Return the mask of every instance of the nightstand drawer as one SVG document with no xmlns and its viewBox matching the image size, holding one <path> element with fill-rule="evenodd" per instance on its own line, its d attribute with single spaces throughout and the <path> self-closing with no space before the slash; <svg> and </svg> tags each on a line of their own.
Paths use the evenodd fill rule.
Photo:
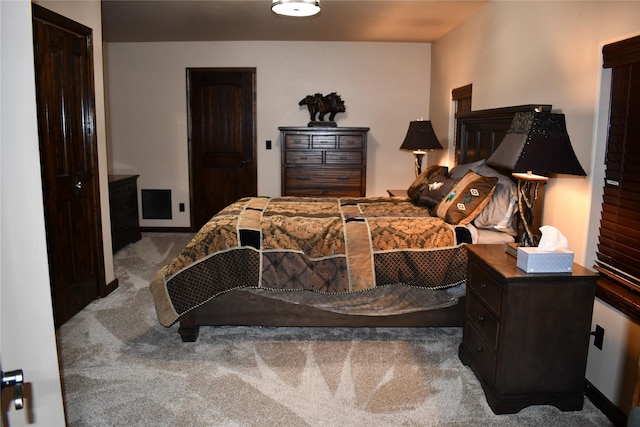
<svg viewBox="0 0 640 427">
<path fill-rule="evenodd" d="M 498 321 L 482 303 L 477 299 L 473 293 L 468 293 L 468 299 L 467 322 L 478 330 L 484 337 L 487 343 L 494 351 L 497 347 L 498 333 Z"/>
<path fill-rule="evenodd" d="M 483 340 L 482 335 L 478 330 L 472 327 L 465 328 L 465 345 L 468 349 L 470 358 L 474 359 L 480 370 L 480 379 L 492 382 L 494 381 L 496 365 L 496 358 L 494 349 Z"/>
<path fill-rule="evenodd" d="M 495 316 L 500 317 L 501 311 L 502 286 L 495 279 L 476 264 L 472 262 L 469 267 L 469 272 L 468 283 L 471 290 L 483 301 L 484 301 Z"/>
</svg>

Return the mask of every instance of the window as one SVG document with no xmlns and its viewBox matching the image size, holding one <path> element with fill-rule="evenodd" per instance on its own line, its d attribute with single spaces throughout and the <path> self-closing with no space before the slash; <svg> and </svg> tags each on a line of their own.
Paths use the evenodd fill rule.
<svg viewBox="0 0 640 427">
<path fill-rule="evenodd" d="M 640 36 L 604 46 L 603 50 L 604 68 L 612 68 L 611 93 L 606 155 L 605 160 L 605 177 L 596 267 L 601 274 L 596 295 L 636 320 L 640 319 L 640 175 L 638 171 L 640 164 L 640 127 L 636 119 L 640 116 Z"/>
</svg>

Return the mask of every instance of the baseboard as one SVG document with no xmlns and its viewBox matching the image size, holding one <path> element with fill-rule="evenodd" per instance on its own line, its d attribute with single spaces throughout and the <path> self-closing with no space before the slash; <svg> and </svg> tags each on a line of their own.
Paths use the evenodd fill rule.
<svg viewBox="0 0 640 427">
<path fill-rule="evenodd" d="M 613 422 L 616 427 L 625 427 L 627 423 L 627 416 L 595 387 L 589 381 L 585 380 L 585 396 Z"/>
<path fill-rule="evenodd" d="M 107 284 L 106 284 L 105 288 L 101 290 L 101 294 L 100 297 L 105 297 L 115 290 L 118 287 L 119 283 L 117 278 L 113 278 L 115 279 Z"/>
<path fill-rule="evenodd" d="M 140 231 L 143 232 L 165 232 L 186 233 L 193 232 L 193 230 L 189 227 L 140 227 Z"/>
</svg>

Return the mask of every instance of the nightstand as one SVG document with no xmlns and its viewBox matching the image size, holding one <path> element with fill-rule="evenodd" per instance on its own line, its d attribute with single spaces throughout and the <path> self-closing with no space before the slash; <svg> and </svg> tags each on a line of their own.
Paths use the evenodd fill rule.
<svg viewBox="0 0 640 427">
<path fill-rule="evenodd" d="M 390 197 L 408 197 L 408 195 L 407 190 L 393 189 L 387 189 L 387 193 L 388 193 Z"/>
<path fill-rule="evenodd" d="M 489 405 L 495 414 L 514 413 L 530 405 L 553 405 L 563 411 L 579 410 L 583 407 L 586 363 L 597 274 L 575 263 L 572 273 L 548 273 L 528 274 L 516 267 L 516 258 L 506 253 L 506 245 L 467 245 L 469 257 L 465 322 L 462 343 L 459 348 L 459 358 L 465 365 L 469 365 L 482 385 Z"/>
<path fill-rule="evenodd" d="M 112 242 L 112 249 L 114 253 L 125 246 L 141 239 L 141 234 L 139 226 L 137 188 L 137 181 L 138 175 L 108 175 L 110 211 Z"/>
</svg>

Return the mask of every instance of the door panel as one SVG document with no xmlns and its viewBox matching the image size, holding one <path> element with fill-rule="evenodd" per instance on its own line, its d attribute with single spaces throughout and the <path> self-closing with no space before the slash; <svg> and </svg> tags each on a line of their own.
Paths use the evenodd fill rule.
<svg viewBox="0 0 640 427">
<path fill-rule="evenodd" d="M 48 253 L 55 322 L 59 326 L 100 295 L 106 294 L 104 272 L 95 133 L 95 115 L 91 50 L 91 30 L 34 4 L 34 50 L 39 137 Z"/>
<path fill-rule="evenodd" d="M 191 225 L 194 230 L 198 229 L 224 207 L 242 197 L 257 195 L 257 167 L 255 157 L 255 69 L 208 69 L 187 69 L 187 85 L 189 104 L 190 195 L 191 203 Z"/>
</svg>

